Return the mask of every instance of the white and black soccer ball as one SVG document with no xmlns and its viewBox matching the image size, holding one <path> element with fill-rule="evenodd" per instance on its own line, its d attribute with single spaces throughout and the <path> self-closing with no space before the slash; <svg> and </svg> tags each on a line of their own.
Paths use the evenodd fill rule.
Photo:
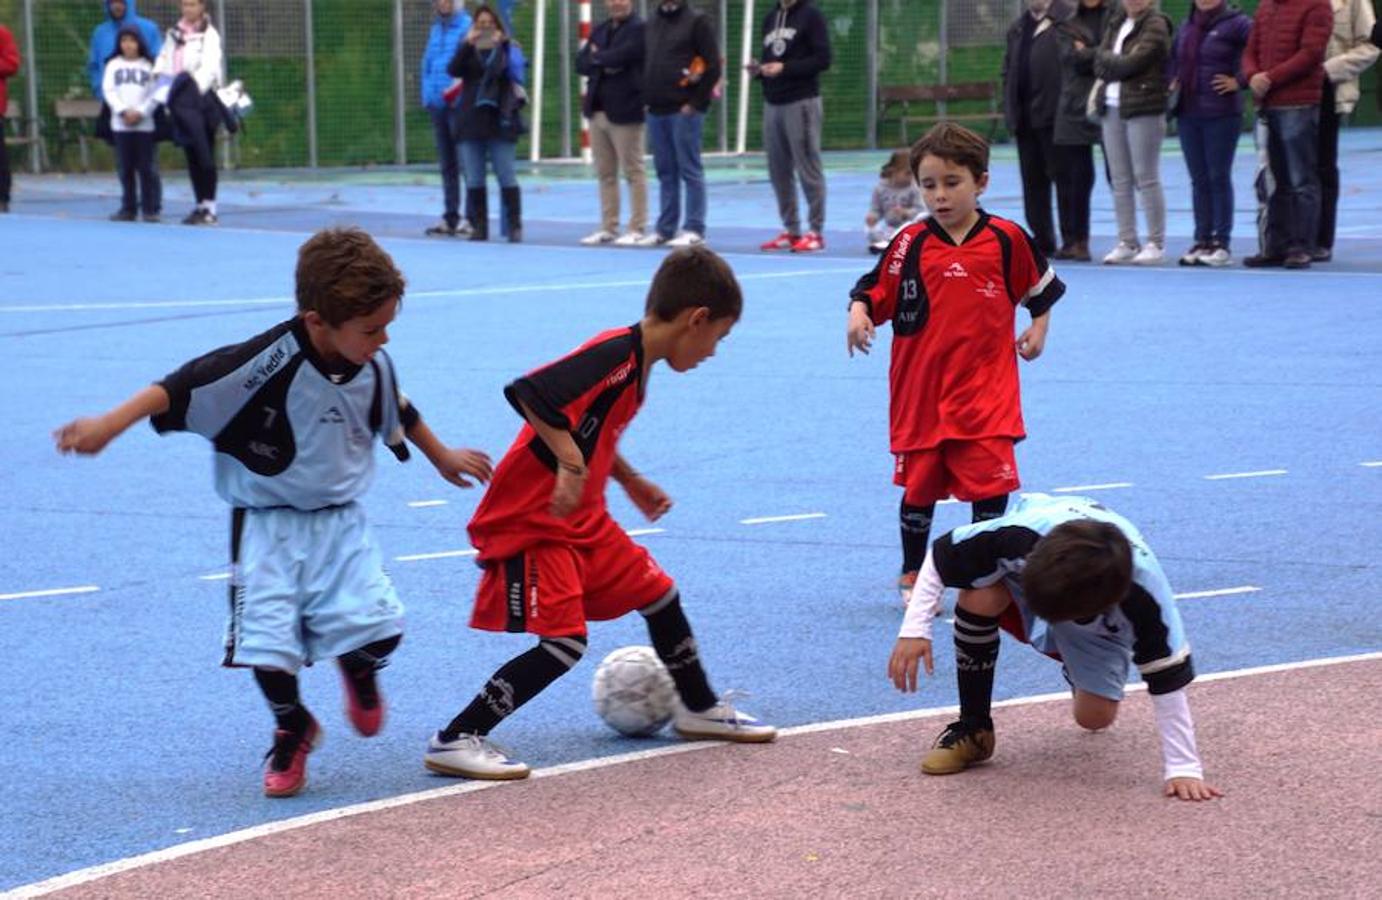
<svg viewBox="0 0 1382 900">
<path fill-rule="evenodd" d="M 662 662 L 650 646 L 627 646 L 613 651 L 602 660 L 594 675 L 592 695 L 597 713 L 613 729 L 623 735 L 635 737 L 651 736 L 664 727 L 672 718 L 677 695 L 673 680 Z"/>
</svg>

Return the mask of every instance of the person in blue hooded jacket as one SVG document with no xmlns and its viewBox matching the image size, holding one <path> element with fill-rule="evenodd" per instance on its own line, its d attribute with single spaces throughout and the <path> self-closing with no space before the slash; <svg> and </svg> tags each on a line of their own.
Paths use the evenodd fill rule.
<svg viewBox="0 0 1382 900">
<path fill-rule="evenodd" d="M 463 8 L 463 0 L 433 0 L 434 16 L 421 64 L 421 100 L 432 121 L 444 193 L 444 213 L 440 223 L 426 229 L 428 235 L 451 237 L 470 234 L 471 224 L 460 216 L 460 178 L 462 169 L 458 142 L 452 133 L 449 96 L 453 80 L 446 70 L 462 40 L 471 28 L 472 20 Z"/>
<path fill-rule="evenodd" d="M 118 51 L 117 42 L 119 31 L 126 26 L 134 26 L 138 28 L 149 54 L 156 58 L 162 46 L 163 37 L 158 25 L 154 22 L 137 14 L 136 0 L 104 0 L 104 6 L 107 16 L 92 32 L 87 65 L 87 72 L 93 97 L 104 102 L 103 89 L 103 80 L 106 63 Z M 103 116 L 109 119 L 109 109 L 103 111 Z"/>
</svg>

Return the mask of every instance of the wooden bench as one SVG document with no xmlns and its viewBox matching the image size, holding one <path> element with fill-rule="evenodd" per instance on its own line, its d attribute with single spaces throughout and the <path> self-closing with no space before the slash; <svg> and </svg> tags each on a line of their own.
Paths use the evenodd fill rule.
<svg viewBox="0 0 1382 900">
<path fill-rule="evenodd" d="M 88 142 L 95 135 L 95 123 L 100 114 L 102 107 L 101 101 L 91 98 L 64 98 L 55 101 L 55 115 L 58 125 L 58 152 L 74 137 L 78 146 L 81 171 L 86 173 L 90 168 L 90 152 Z"/>
<path fill-rule="evenodd" d="M 46 166 L 46 152 L 41 131 L 38 124 L 31 118 L 25 116 L 22 104 L 14 98 L 9 98 L 5 112 L 4 121 L 5 125 L 4 134 L 0 137 L 7 146 L 29 147 L 32 166 L 39 170 Z"/>
<path fill-rule="evenodd" d="M 999 107 L 999 91 L 995 82 L 968 82 L 938 85 L 883 86 L 879 88 L 879 109 L 878 120 L 880 133 L 889 121 L 897 120 L 901 144 L 908 145 L 908 125 L 933 124 L 943 120 L 966 124 L 987 124 L 990 141 L 1005 118 Z M 951 113 L 948 108 L 950 103 L 987 104 L 987 110 Z M 913 109 L 916 104 L 922 105 L 924 112 Z"/>
</svg>

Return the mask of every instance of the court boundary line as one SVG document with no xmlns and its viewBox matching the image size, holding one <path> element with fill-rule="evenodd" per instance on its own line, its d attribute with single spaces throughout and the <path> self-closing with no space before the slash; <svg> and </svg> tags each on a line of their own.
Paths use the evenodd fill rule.
<svg viewBox="0 0 1382 900">
<path fill-rule="evenodd" d="M 34 898 L 138 869 L 318 824 L 522 782 L 466 782 L 316 812 L 266 823 L 96 865 L 0 892 L 0 898 Z M 562 764 L 533 771 L 528 780 L 555 777 L 725 746 L 724 742 L 708 741 L 679 744 Z M 955 713 L 959 707 L 952 705 L 787 727 L 779 731 L 780 738 L 932 718 Z M 1382 650 L 1358 654 L 1296 661 L 1197 675 L 1197 682 L 1215 682 L 1297 670 L 1382 660 Z M 996 709 L 1036 705 L 1069 699 L 1069 691 L 1006 699 L 993 704 Z M 1127 693 L 1145 692 L 1145 683 L 1128 684 Z"/>
</svg>

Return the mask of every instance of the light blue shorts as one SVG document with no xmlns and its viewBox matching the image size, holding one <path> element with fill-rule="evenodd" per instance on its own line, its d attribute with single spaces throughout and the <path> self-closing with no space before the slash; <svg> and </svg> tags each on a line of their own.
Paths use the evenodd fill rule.
<svg viewBox="0 0 1382 900">
<path fill-rule="evenodd" d="M 1012 595 L 1016 609 L 1020 612 L 1025 635 L 1016 635 L 1044 654 L 1056 656 L 1062 661 L 1069 680 L 1078 689 L 1114 701 L 1123 699 L 1132 664 L 1132 625 L 1117 608 L 1084 624 L 1072 621 L 1052 623 L 1034 615 L 1026 604 L 1020 581 L 1013 578 L 1004 578 L 1003 583 Z"/>
<path fill-rule="evenodd" d="M 264 667 L 296 672 L 302 665 L 336 657 L 367 644 L 402 634 L 403 608 L 358 503 L 309 512 L 283 508 L 237 510 L 233 513 L 231 611 L 226 637 L 224 665 L 231 666 Z"/>
</svg>

